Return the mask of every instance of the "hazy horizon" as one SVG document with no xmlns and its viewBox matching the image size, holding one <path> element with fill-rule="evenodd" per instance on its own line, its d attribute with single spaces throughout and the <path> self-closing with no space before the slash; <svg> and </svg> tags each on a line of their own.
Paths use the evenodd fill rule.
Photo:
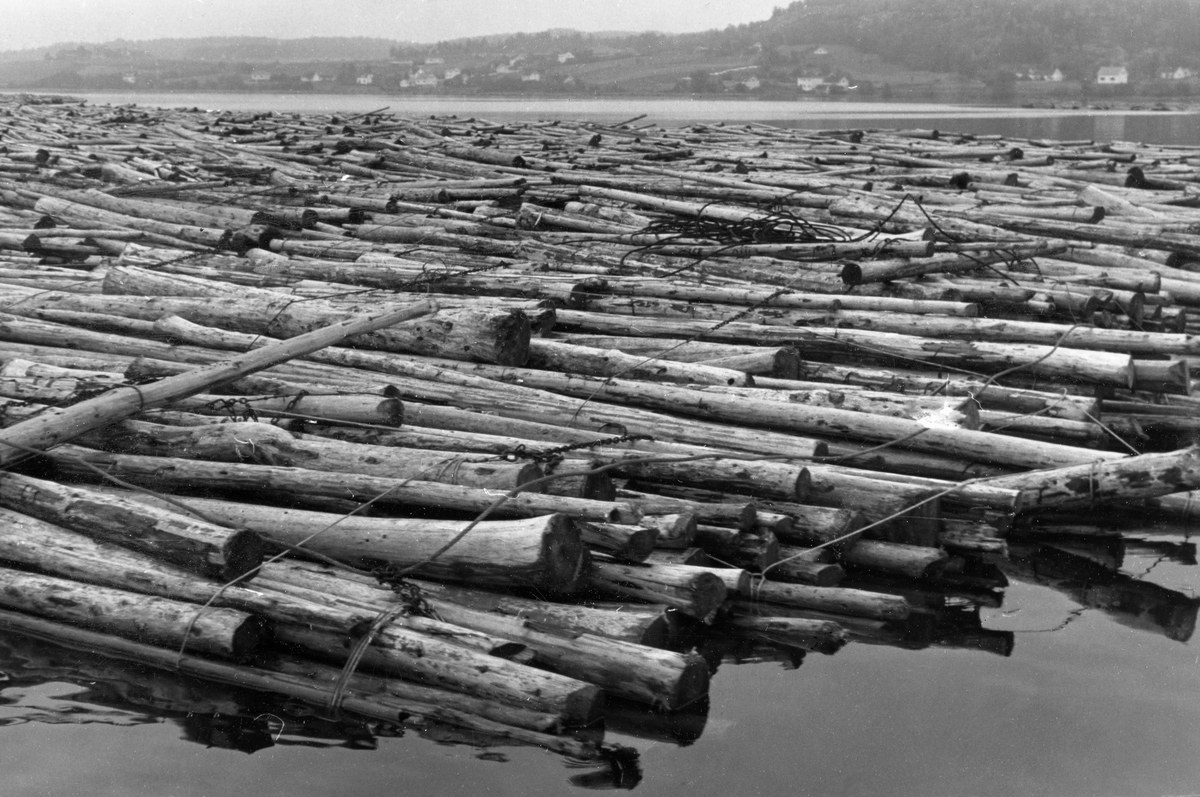
<svg viewBox="0 0 1200 797">
<path fill-rule="evenodd" d="M 132 41 L 165 38 L 197 38 L 211 36 L 261 36 L 291 39 L 318 36 L 365 36 L 426 43 L 466 37 L 568 28 L 583 32 L 626 31 L 695 32 L 767 19 L 775 6 L 787 6 L 790 0 L 660 0 L 654 4 L 629 0 L 365 0 L 115 0 L 0 0 L 0 51 L 15 51 L 71 42 L 98 43 L 121 39 Z"/>
</svg>

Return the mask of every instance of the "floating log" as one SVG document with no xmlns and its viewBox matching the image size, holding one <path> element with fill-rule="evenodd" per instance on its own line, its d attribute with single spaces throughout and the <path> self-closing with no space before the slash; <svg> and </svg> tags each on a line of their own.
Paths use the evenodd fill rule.
<svg viewBox="0 0 1200 797">
<path fill-rule="evenodd" d="M 226 580 L 251 577 L 263 558 L 263 542 L 254 532 L 227 528 L 184 516 L 175 511 L 157 509 L 119 497 L 8 472 L 0 472 L 0 503 L 9 508 L 76 530 L 93 537 L 142 551 L 196 572 Z"/>
<path fill-rule="evenodd" d="M 1148 454 L 1047 471 L 1039 471 L 994 478 L 988 482 L 991 486 L 1021 490 L 1025 507 L 1032 509 L 1065 509 L 1090 507 L 1101 504 L 1161 496 L 1200 488 L 1200 444 L 1176 451 Z"/>
<path fill-rule="evenodd" d="M 713 621 L 718 610 L 725 601 L 727 592 L 724 583 L 706 569 L 682 565 L 629 565 L 596 561 L 592 566 L 590 577 L 592 585 L 603 592 L 646 602 L 666 604 L 689 616 L 706 623 Z"/>
<path fill-rule="evenodd" d="M 73 581 L 0 568 L 0 605 L 46 619 L 82 626 L 101 633 L 112 634 L 163 647 L 183 647 L 193 652 L 235 660 L 246 660 L 252 656 L 271 633 L 260 618 L 239 611 L 223 608 L 200 609 L 195 605 L 111 588 L 79 584 Z"/>
</svg>

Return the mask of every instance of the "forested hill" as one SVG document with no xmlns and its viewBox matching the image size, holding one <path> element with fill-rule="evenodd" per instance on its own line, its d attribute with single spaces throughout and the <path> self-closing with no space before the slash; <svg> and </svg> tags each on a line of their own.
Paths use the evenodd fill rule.
<svg viewBox="0 0 1200 797">
<path fill-rule="evenodd" d="M 982 76 L 997 69 L 1012 67 L 1059 68 L 1072 77 L 1089 75 L 1100 65 L 1126 65 L 1137 76 L 1154 77 L 1162 69 L 1200 66 L 1200 0 L 919 0 L 809 0 L 778 9 L 769 21 L 725 30 L 726 35 L 749 36 L 767 46 L 843 44 L 914 69 Z"/>
</svg>

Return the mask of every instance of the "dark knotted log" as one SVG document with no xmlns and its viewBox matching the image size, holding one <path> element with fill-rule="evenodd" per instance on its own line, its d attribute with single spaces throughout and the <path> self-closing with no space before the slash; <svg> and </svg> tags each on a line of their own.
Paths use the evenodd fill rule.
<svg viewBox="0 0 1200 797">
<path fill-rule="evenodd" d="M 225 580 L 251 576 L 263 558 L 263 542 L 257 534 L 243 530 L 238 531 L 184 516 L 175 511 L 157 509 L 113 495 L 63 485 L 9 472 L 0 472 L 0 503 L 11 509 L 68 527 L 90 536 L 138 550 L 197 572 Z"/>
<path fill-rule="evenodd" d="M 1147 454 L 1085 465 L 1049 470 L 1036 471 L 991 479 L 986 484 L 1021 491 L 1025 507 L 1031 509 L 1065 509 L 1090 507 L 1094 505 L 1156 497 L 1200 488 L 1200 444 L 1172 452 Z"/>
<path fill-rule="evenodd" d="M 90 630 L 116 635 L 151 644 L 177 648 L 182 645 L 192 652 L 236 660 L 250 658 L 270 633 L 261 619 L 236 610 L 221 608 L 201 609 L 195 605 L 111 588 L 80 584 L 73 581 L 0 568 L 0 606 L 47 619 L 86 627 Z"/>
</svg>

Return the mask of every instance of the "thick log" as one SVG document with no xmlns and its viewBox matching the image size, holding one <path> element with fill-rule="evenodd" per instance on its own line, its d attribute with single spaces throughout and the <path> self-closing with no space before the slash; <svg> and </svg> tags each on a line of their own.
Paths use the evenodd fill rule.
<svg viewBox="0 0 1200 797">
<path fill-rule="evenodd" d="M 600 718 L 603 694 L 596 686 L 575 679 L 526 666 L 495 657 L 480 657 L 465 648 L 439 642 L 431 637 L 419 642 L 411 640 L 395 641 L 382 635 L 373 640 L 362 657 L 363 668 L 381 673 L 415 679 L 423 683 L 524 709 L 557 715 L 568 725 L 586 725 Z M 353 635 L 302 626 L 280 625 L 274 631 L 282 643 L 301 647 L 309 653 L 339 664 L 346 660 L 356 640 Z"/>
<path fill-rule="evenodd" d="M 468 522 L 462 521 L 350 516 L 205 498 L 188 497 L 181 502 L 223 525 L 254 531 L 267 540 L 307 550 L 357 566 L 373 566 L 383 562 L 400 569 L 421 565 L 414 573 L 428 578 L 502 587 L 532 587 L 558 596 L 575 592 L 584 571 L 584 553 L 579 533 L 565 515 L 554 514 L 518 520 L 483 521 L 459 539 Z M 160 506 L 158 499 L 133 494 L 130 499 Z M 455 545 L 433 557 L 457 537 Z"/>
<path fill-rule="evenodd" d="M 233 665 L 192 656 L 179 656 L 178 650 L 171 650 L 9 612 L 0 612 L 0 626 L 6 630 L 69 646 L 92 655 L 98 652 L 164 670 L 267 693 L 282 694 L 320 709 L 328 706 L 340 675 L 340 670 L 288 657 L 278 657 L 254 667 Z M 590 746 L 546 733 L 556 727 L 552 717 L 502 708 L 491 712 L 486 701 L 473 702 L 466 707 L 450 702 L 444 704 L 431 693 L 423 693 L 423 700 L 412 699 L 402 685 L 356 674 L 351 680 L 340 706 L 350 713 L 391 723 L 412 722 L 423 728 L 428 722 L 441 722 L 485 732 L 502 738 L 534 744 L 569 754 L 589 754 Z M 524 729 L 531 724 L 536 730 Z"/>
<path fill-rule="evenodd" d="M 567 637 L 538 630 L 537 625 L 524 620 L 440 604 L 438 610 L 446 619 L 526 644 L 537 651 L 538 659 L 548 668 L 601 686 L 609 694 L 671 711 L 683 708 L 706 696 L 708 692 L 708 670 L 702 659 L 695 655 L 655 649 L 614 638 L 582 633 Z"/>
<path fill-rule="evenodd" d="M 758 613 L 762 608 L 761 604 L 748 604 L 750 611 L 736 611 L 725 621 L 729 626 L 741 633 L 767 639 L 778 643 L 802 648 L 829 655 L 834 653 L 847 643 L 850 637 L 840 623 L 832 619 L 772 616 L 764 616 Z"/>
<path fill-rule="evenodd" d="M 914 579 L 930 578 L 940 572 L 949 559 L 948 553 L 939 549 L 872 540 L 860 540 L 841 554 L 840 560 L 845 566 L 905 576 Z M 781 545 L 781 556 L 787 556 L 786 547 Z"/>
<path fill-rule="evenodd" d="M 380 303 L 359 305 L 312 300 L 299 301 L 294 297 L 263 291 L 267 296 L 245 295 L 248 289 L 239 296 L 202 297 L 140 296 L 126 295 L 82 296 L 47 293 L 28 306 L 115 314 L 150 321 L 172 313 L 199 325 L 218 327 L 248 334 L 292 338 L 329 325 L 349 315 L 377 309 Z M 355 344 L 371 349 L 443 356 L 453 359 L 467 359 L 511 365 L 522 364 L 528 359 L 529 319 L 522 311 L 481 311 L 446 309 L 420 322 L 403 327 L 351 333 Z M 405 320 L 428 314 L 429 305 L 419 303 L 420 313 L 413 312 L 414 305 L 385 305 L 384 314 L 400 313 Z"/>
<path fill-rule="evenodd" d="M 63 485 L 9 472 L 0 472 L 0 503 L 11 509 L 62 525 L 93 537 L 144 552 L 196 572 L 226 581 L 251 576 L 263 558 L 263 543 L 257 534 L 243 530 L 239 531 L 186 517 L 175 511 L 156 509 L 112 495 Z"/>
<path fill-rule="evenodd" d="M 191 652 L 238 660 L 250 658 L 269 635 L 268 629 L 261 619 L 236 610 L 221 608 L 202 609 L 192 604 L 94 585 L 83 585 L 73 581 L 0 568 L 0 606 L 55 621 L 83 626 L 100 633 L 113 634 L 149 644 L 178 648 L 182 645 Z"/>
<path fill-rule="evenodd" d="M 654 514 L 644 514 L 639 523 L 643 527 L 656 530 L 655 547 L 661 549 L 668 549 L 679 550 L 691 548 L 696 534 L 698 522 L 694 514 L 686 513 Z"/>
<path fill-rule="evenodd" d="M 1052 470 L 1042 470 L 991 479 L 986 483 L 992 486 L 1020 490 L 1026 509 L 1074 509 L 1161 496 L 1200 488 L 1200 444 L 1176 451 L 1148 454 Z"/>
<path fill-rule="evenodd" d="M 698 658 L 588 633 L 557 633 L 524 620 L 478 610 L 435 599 L 433 606 L 446 620 L 493 635 L 510 639 L 534 650 L 541 665 L 564 675 L 597 684 L 614 695 L 671 709 L 679 708 L 707 694 L 707 671 Z M 388 592 L 338 578 L 332 579 L 315 566 L 292 567 L 285 564 L 271 566 L 263 579 L 273 584 L 286 583 L 288 589 L 295 589 L 297 581 L 308 584 L 318 591 L 373 607 L 386 607 L 392 603 Z"/>
<path fill-rule="evenodd" d="M 728 592 L 721 580 L 705 569 L 679 565 L 626 565 L 598 561 L 593 563 L 590 575 L 592 586 L 603 592 L 651 603 L 663 603 L 705 623 L 712 623 Z"/>
<path fill-rule="evenodd" d="M 760 579 L 754 585 L 748 597 L 756 601 L 779 604 L 821 611 L 833 614 L 841 614 L 885 620 L 903 620 L 909 616 L 910 607 L 907 601 L 902 597 L 858 589 L 835 587 L 821 587 L 797 584 L 786 584 Z"/>
<path fill-rule="evenodd" d="M 583 542 L 590 547 L 603 552 L 621 561 L 630 562 L 644 562 L 656 545 L 657 533 L 656 529 L 621 524 L 585 522 L 581 524 L 580 536 Z"/>
<path fill-rule="evenodd" d="M 673 612 L 662 605 L 594 603 L 586 605 L 547 602 L 523 597 L 413 579 L 420 587 L 424 595 L 438 606 L 448 602 L 483 612 L 491 612 L 523 620 L 541 626 L 610 637 L 652 647 L 668 647 L 679 635 L 678 623 Z"/>
</svg>

